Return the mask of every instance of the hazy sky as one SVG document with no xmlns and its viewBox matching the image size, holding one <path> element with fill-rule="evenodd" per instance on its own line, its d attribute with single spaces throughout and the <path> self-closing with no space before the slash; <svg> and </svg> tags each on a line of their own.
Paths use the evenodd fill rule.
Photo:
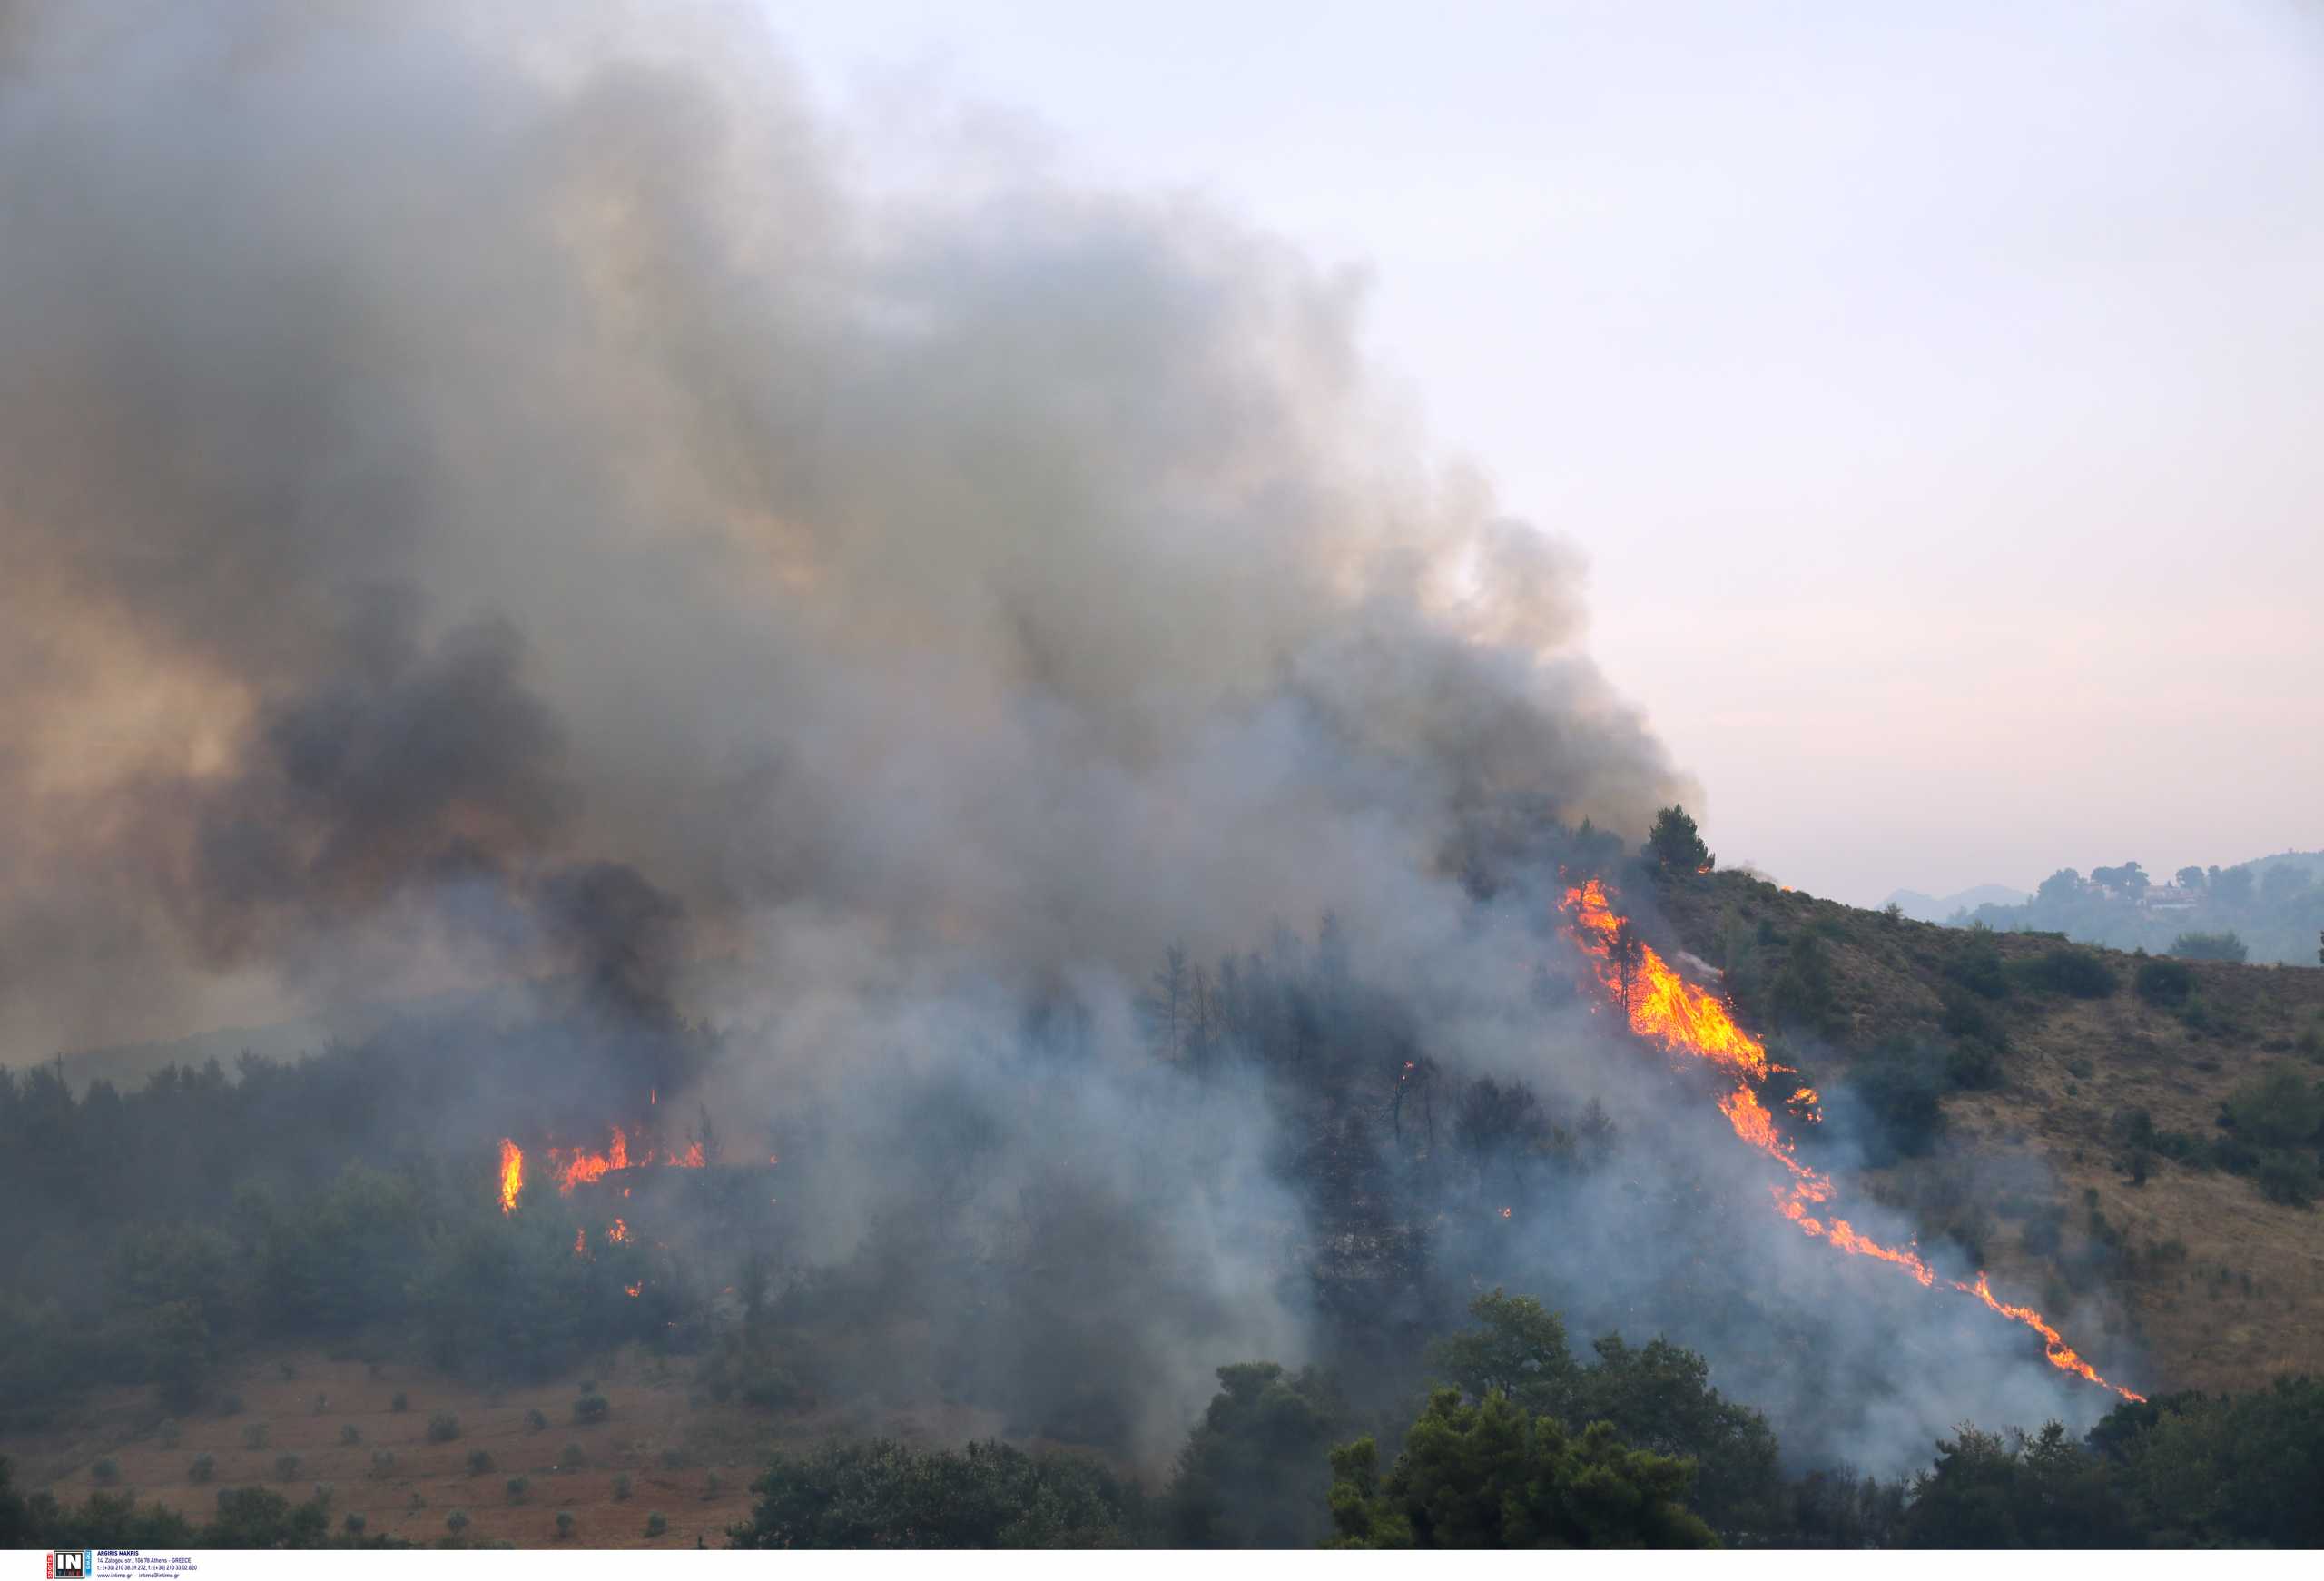
<svg viewBox="0 0 2324 1581">
<path fill-rule="evenodd" d="M 1068 176 L 1189 190 L 1371 278 L 1371 344 L 1443 446 L 1474 459 L 1515 513 L 1578 541 L 1592 562 L 1593 650 L 1706 788 L 1706 830 L 1725 861 L 1751 858 L 1787 882 L 1860 903 L 2135 857 L 2158 869 L 2324 845 L 2324 7 L 2290 3 L 1891 5 L 1605 5 L 1107 6 L 860 0 L 776 18 L 820 94 L 898 126 L 900 147 L 958 133 L 1036 150 Z"/>
</svg>

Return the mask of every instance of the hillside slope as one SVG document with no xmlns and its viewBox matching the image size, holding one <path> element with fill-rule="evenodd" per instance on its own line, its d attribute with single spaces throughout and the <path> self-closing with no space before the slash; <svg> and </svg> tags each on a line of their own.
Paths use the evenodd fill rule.
<svg viewBox="0 0 2324 1581">
<path fill-rule="evenodd" d="M 2144 1351 L 2149 1388 L 2245 1389 L 2286 1371 L 2324 1372 L 2324 1212 L 2295 1201 L 2317 1177 L 2316 1139 L 2270 1152 L 2277 1201 L 2264 1191 L 2249 1141 L 2222 1113 L 2271 1074 L 2302 1102 L 2324 1101 L 2324 970 L 2189 962 L 2183 982 L 2137 983 L 2150 959 L 2035 935 L 1954 930 L 1840 905 L 1734 873 L 1667 882 L 1656 893 L 1668 941 L 1720 969 L 1738 1008 L 1827 1092 L 1866 1112 L 1912 1111 L 1892 1095 L 1915 1081 L 1934 1099 L 1935 1124 L 1861 1174 L 1868 1193 L 1915 1214 L 1928 1240 L 1954 1238 L 2013 1289 L 2043 1291 L 2045 1310 L 2119 1303 L 2115 1335 Z M 2103 968 L 2073 983 L 2089 998 L 2053 985 L 2062 953 Z"/>
</svg>

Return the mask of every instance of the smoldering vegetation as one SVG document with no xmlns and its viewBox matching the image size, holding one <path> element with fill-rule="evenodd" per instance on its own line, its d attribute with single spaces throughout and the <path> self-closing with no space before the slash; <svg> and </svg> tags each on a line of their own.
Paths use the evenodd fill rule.
<svg viewBox="0 0 2324 1581">
<path fill-rule="evenodd" d="M 1609 1030 L 1578 981 L 1554 914 L 1560 868 L 1615 872 L 1654 807 L 1689 788 L 1581 652 L 1579 563 L 1425 445 L 1364 367 L 1355 285 L 1196 201 L 1084 191 L 963 130 L 931 191 L 861 184 L 847 118 L 812 106 L 756 29 L 724 12 L 242 4 L 182 9 L 20 5 L 0 20 L 0 672 L 12 717 L 0 755 L 0 1036 L 12 1059 L 367 996 L 435 995 L 438 1010 L 300 1064 L 172 1073 L 129 1095 L 28 1068 L 0 1087 L 0 1167 L 24 1212 L 6 1311 L 10 1400 L 36 1414 L 87 1383 L 141 1379 L 195 1409 L 222 1361 L 273 1339 L 397 1348 L 487 1377 L 643 1344 L 694 1359 L 706 1390 L 771 1411 L 941 1398 L 998 1412 L 1009 1432 L 1167 1464 L 1230 1362 L 1328 1369 L 1348 1411 L 1394 1415 L 1431 1375 L 1427 1347 L 1496 1283 L 1542 1297 L 1584 1334 L 1666 1335 L 1701 1354 L 1728 1401 L 1774 1421 L 1792 1466 L 1907 1466 L 1955 1419 L 2095 1418 L 2015 1333 L 1811 1248 L 1760 1206 L 1766 1183 L 1700 1091 Z M 604 1149 L 613 1126 L 664 1160 L 559 1191 L 547 1150 Z M 1718 1517 L 1742 1530 L 1778 1491 L 1770 1459 Z M 502 1211 L 500 1138 L 532 1171 Z"/>
</svg>

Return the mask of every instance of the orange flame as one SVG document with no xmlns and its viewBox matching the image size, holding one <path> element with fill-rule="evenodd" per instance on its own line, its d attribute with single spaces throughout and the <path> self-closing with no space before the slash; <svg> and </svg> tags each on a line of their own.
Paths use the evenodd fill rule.
<svg viewBox="0 0 2324 1581">
<path fill-rule="evenodd" d="M 691 1144 L 684 1153 L 665 1152 L 665 1163 L 672 1166 L 700 1169 L 705 1166 L 704 1152 L 701 1143 L 697 1141 Z"/>
<path fill-rule="evenodd" d="M 577 1227 L 574 1252 L 576 1257 L 586 1256 L 586 1230 Z"/>
<path fill-rule="evenodd" d="M 642 1289 L 642 1282 L 630 1284 L 624 1286 L 625 1293 L 627 1297 L 635 1298 L 641 1294 Z"/>
<path fill-rule="evenodd" d="M 511 1139 L 503 1138 L 500 1143 L 500 1202 L 503 1213 L 512 1213 L 523 1186 L 523 1154 Z"/>
<path fill-rule="evenodd" d="M 616 1217 L 606 1233 L 609 1240 L 616 1243 L 626 1241 L 630 1237 L 625 1220 Z"/>
<path fill-rule="evenodd" d="M 1788 1188 L 1771 1187 L 1779 1211 L 1806 1233 L 1843 1251 L 1898 1266 L 1926 1288 L 1934 1288 L 1940 1276 L 1912 1250 L 1886 1247 L 1858 1233 L 1846 1220 L 1811 1213 L 1811 1206 L 1829 1203 L 1835 1191 L 1829 1178 L 1799 1162 L 1752 1084 L 1791 1071 L 1768 1060 L 1764 1045 L 1741 1029 L 1718 998 L 1687 983 L 1649 946 L 1631 937 L 1596 879 L 1567 891 L 1563 905 L 1572 917 L 1574 935 L 1606 993 L 1625 1010 L 1631 1031 L 1672 1052 L 1705 1059 L 1743 1078 L 1718 1104 L 1739 1139 L 1777 1162 L 1792 1178 Z M 2146 1398 L 2103 1378 L 2032 1308 L 2003 1304 L 1992 1295 L 1983 1270 L 1973 1284 L 1946 1280 L 1949 1289 L 1977 1297 L 1990 1309 L 2042 1335 L 2050 1364 L 2139 1402 Z M 1817 1094 L 1802 1086 L 1794 1092 L 1787 1106 L 1810 1123 L 1820 1123 Z"/>
<path fill-rule="evenodd" d="M 558 1171 L 560 1193 L 569 1194 L 579 1184 L 595 1182 L 607 1174 L 630 1168 L 626 1135 L 621 1127 L 615 1126 L 611 1129 L 611 1144 L 605 1152 L 596 1152 L 576 1149 L 568 1155 L 559 1149 L 547 1149 L 547 1154 L 552 1165 Z"/>
</svg>

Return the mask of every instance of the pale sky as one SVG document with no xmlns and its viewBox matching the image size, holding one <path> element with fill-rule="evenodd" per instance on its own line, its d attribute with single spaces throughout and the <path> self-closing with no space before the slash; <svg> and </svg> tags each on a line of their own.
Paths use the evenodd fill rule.
<svg viewBox="0 0 2324 1581">
<path fill-rule="evenodd" d="M 2324 5 L 2272 0 L 2216 4 L 1269 5 L 854 2 L 774 18 L 821 97 L 907 123 L 925 106 L 978 104 L 1074 180 L 1196 193 L 1371 281 L 1370 351 L 1421 412 L 1438 449 L 1472 459 L 1514 513 L 1572 539 L 1591 561 L 1592 651 L 1705 789 L 1705 831 L 1725 862 L 1750 858 L 1786 882 L 1857 903 L 2135 858 L 2160 871 L 2324 844 Z"/>
</svg>

